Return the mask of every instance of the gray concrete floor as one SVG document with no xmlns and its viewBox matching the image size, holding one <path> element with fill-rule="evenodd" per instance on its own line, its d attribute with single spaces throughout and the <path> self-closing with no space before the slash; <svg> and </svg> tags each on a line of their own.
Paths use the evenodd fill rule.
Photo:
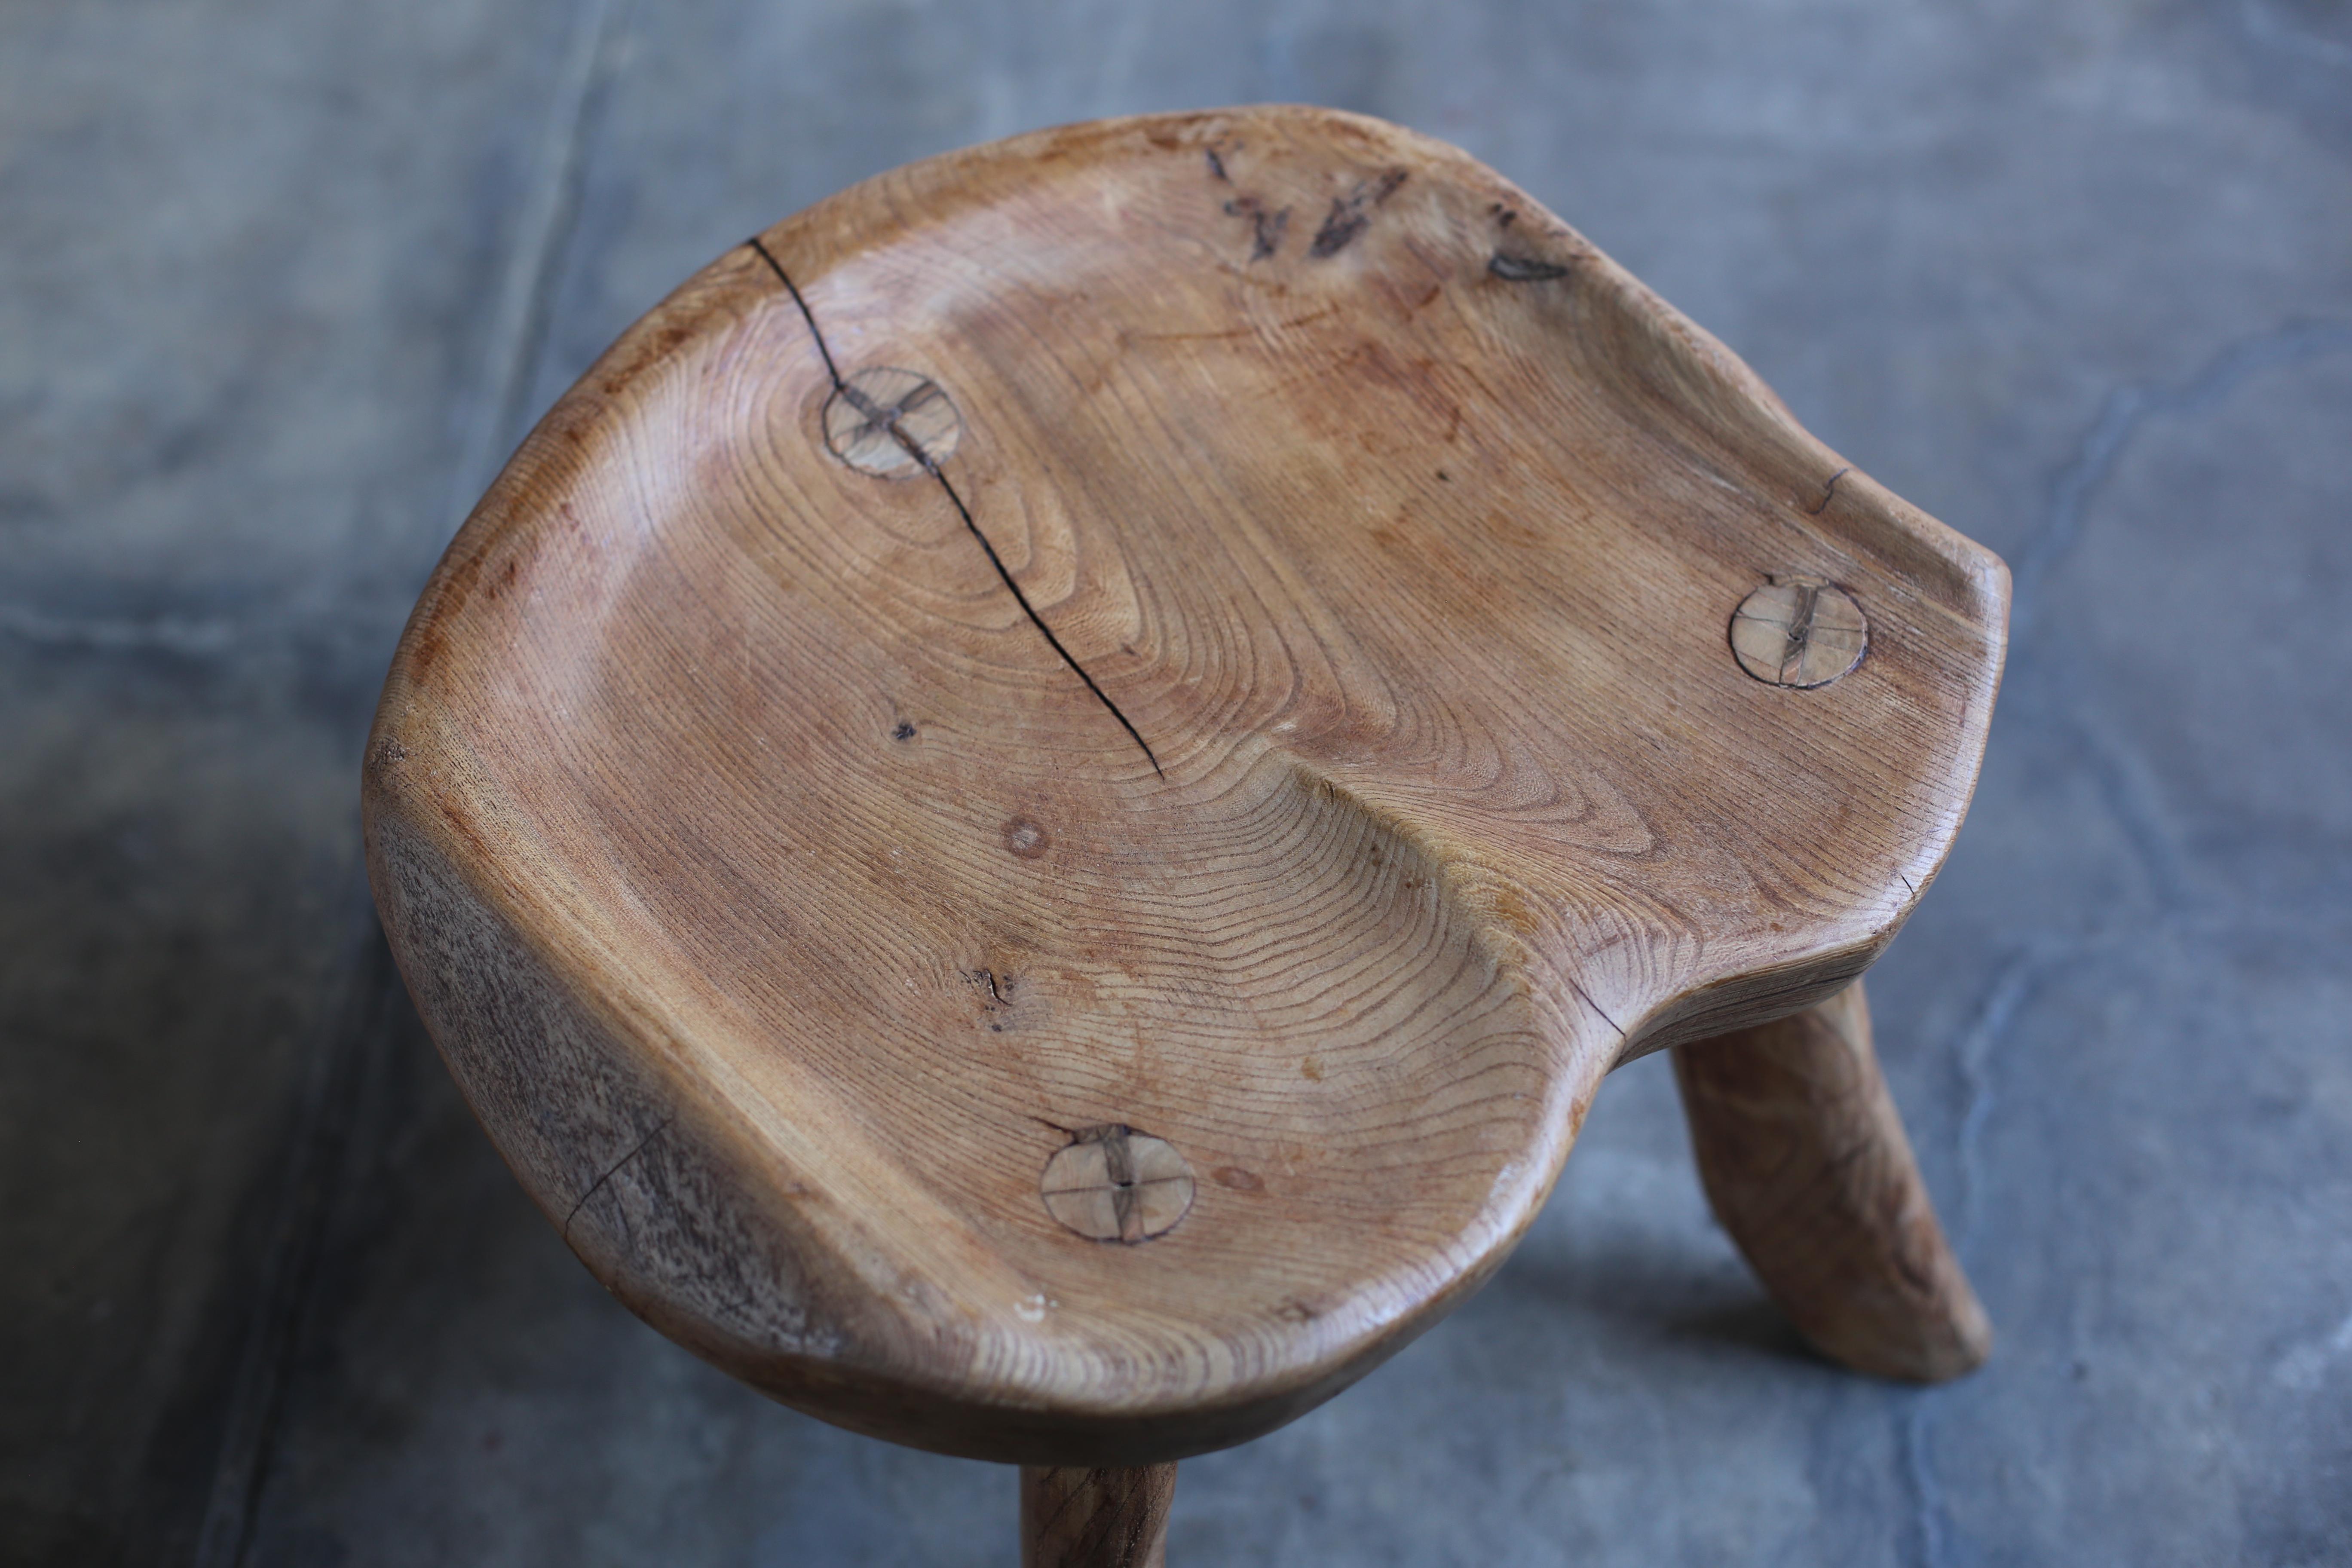
<svg viewBox="0 0 2352 1568">
<path fill-rule="evenodd" d="M 617 331 L 685 274 L 773 217 L 907 158 L 1055 121 L 1150 108 L 1290 98 L 1369 110 L 1457 141 L 1514 177 L 1747 356 L 1831 445 L 2013 563 L 2015 648 L 1977 808 L 1946 875 L 1873 979 L 1888 1067 L 1945 1215 L 2004 1336 L 1986 1372 L 1924 1394 L 1839 1374 L 1791 1341 L 1704 1212 L 1663 1063 L 1613 1079 L 1538 1228 L 1486 1292 L 1369 1382 L 1276 1436 L 1184 1468 L 1171 1556 L 1200 1564 L 2347 1564 L 2352 1553 L 2352 13 L 2335 0 L 1785 0 L 1737 4 L 692 0 L 21 0 L 0 10 L 0 1560 L 17 1564 L 980 1564 L 1012 1561 L 1010 1475 L 856 1440 L 756 1398 L 665 1343 L 603 1295 L 523 1201 L 453 1094 L 385 964 L 358 878 L 354 786 L 360 739 L 399 622 L 460 512 L 528 423 Z"/>
</svg>

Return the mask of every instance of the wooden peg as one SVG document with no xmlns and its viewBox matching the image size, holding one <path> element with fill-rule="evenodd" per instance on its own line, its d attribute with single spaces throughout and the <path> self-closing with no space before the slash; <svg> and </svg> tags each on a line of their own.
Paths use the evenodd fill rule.
<svg viewBox="0 0 2352 1568">
<path fill-rule="evenodd" d="M 1132 1468 L 1024 1467 L 1021 1475 L 1022 1568 L 1165 1568 L 1165 1530 L 1175 1485 L 1177 1465 L 1169 1463 Z"/>
<path fill-rule="evenodd" d="M 1970 1371 L 1987 1357 L 1992 1338 L 1990 1323 L 1943 1235 L 1875 1057 L 1864 989 L 1858 982 L 1826 1001 L 1780 1021 L 1675 1047 L 1675 1063 L 1704 1186 L 1714 1209 L 1778 1304 L 1816 1349 L 1855 1370 L 1908 1381 L 1939 1382 Z"/>
</svg>

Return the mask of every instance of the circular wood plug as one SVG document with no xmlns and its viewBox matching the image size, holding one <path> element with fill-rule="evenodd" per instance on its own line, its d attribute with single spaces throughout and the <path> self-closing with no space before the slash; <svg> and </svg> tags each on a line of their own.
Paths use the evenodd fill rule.
<svg viewBox="0 0 2352 1568">
<path fill-rule="evenodd" d="M 1867 645 L 1867 623 L 1858 605 L 1841 589 L 1816 577 L 1790 576 L 1778 579 L 1750 593 L 1736 610 L 1729 627 L 1730 647 L 1742 668 L 1754 679 L 1780 687 L 1807 689 L 1831 685 L 1860 664 Z"/>
<path fill-rule="evenodd" d="M 1047 1162 L 1041 1182 L 1041 1194 L 1047 1211 L 1066 1227 L 1094 1239 L 1136 1244 L 1167 1232 L 1183 1218 L 1193 1200 L 1196 1182 L 1184 1157 L 1165 1141 L 1118 1123 L 1085 1129 Z"/>
<path fill-rule="evenodd" d="M 961 417 L 954 405 L 937 383 L 917 372 L 889 367 L 872 367 L 853 373 L 842 380 L 826 402 L 824 416 L 825 442 L 835 456 L 859 471 L 883 478 L 906 478 L 938 467 L 952 455 L 961 440 Z"/>
</svg>

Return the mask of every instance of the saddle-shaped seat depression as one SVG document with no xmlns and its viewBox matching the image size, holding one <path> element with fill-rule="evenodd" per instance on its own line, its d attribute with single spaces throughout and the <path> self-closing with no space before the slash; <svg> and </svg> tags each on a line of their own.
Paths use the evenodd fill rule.
<svg viewBox="0 0 2352 1568">
<path fill-rule="evenodd" d="M 1998 560 L 1892 496 L 1811 438 L 1745 366 L 1517 189 L 1456 150 L 1360 117 L 1286 109 L 1130 120 L 1034 134 L 913 165 L 830 198 L 723 256 L 628 331 L 534 431 L 448 552 L 401 644 L 367 758 L 370 861 L 394 947 L 436 1041 L 504 1157 L 595 1275 L 661 1331 L 783 1400 L 854 1428 L 944 1451 L 1036 1463 L 1142 1464 L 1245 1439 L 1325 1399 L 1441 1316 L 1497 1266 L 1549 1193 L 1601 1077 L 1622 1059 L 1818 1002 L 1874 958 L 1940 864 L 1969 799 L 1998 676 L 2008 584 Z"/>
</svg>

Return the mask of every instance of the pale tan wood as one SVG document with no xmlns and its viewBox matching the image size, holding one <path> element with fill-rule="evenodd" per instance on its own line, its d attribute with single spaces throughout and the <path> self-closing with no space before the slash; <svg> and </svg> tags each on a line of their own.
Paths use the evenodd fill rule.
<svg viewBox="0 0 2352 1568">
<path fill-rule="evenodd" d="M 1972 1371 L 1990 1352 L 1991 1326 L 1941 1230 L 1877 1060 L 1864 987 L 1858 982 L 1836 996 L 1781 1020 L 1675 1047 L 1674 1058 L 1704 1185 L 1718 1217 L 1790 1321 L 1822 1352 L 1858 1370 L 1891 1378 L 1936 1383 Z"/>
<path fill-rule="evenodd" d="M 1049 1159 L 1039 1186 L 1046 1211 L 1071 1230 L 1095 1239 L 1136 1244 L 1166 1233 L 1186 1215 L 1198 1190 L 1188 1162 L 1167 1142 L 1117 1125 L 1083 1130 Z"/>
<path fill-rule="evenodd" d="M 1736 657 L 1749 675 L 1773 685 L 1812 690 L 1843 678 L 1860 663 L 1867 649 L 1867 621 L 1851 597 L 1832 584 L 1798 575 L 1767 584 L 1749 595 L 1733 615 L 1729 637 Z"/>
<path fill-rule="evenodd" d="M 1175 1487 L 1177 1465 L 1168 1463 L 1125 1468 L 1023 1467 L 1020 1483 L 1023 1568 L 1164 1568 L 1167 1523 Z"/>
<path fill-rule="evenodd" d="M 1890 939 L 1946 852 L 1969 797 L 1999 672 L 2008 582 L 1999 561 L 1897 500 L 1808 436 L 1744 365 L 1512 185 L 1452 148 L 1361 117 L 1276 108 L 1072 126 L 911 165 L 823 202 L 717 260 L 622 338 L 534 432 L 450 549 L 401 642 L 367 756 L 370 863 L 394 949 L 451 1068 L 520 1179 L 598 1278 L 656 1327 L 778 1397 L 854 1428 L 958 1454 L 1034 1464 L 1146 1465 L 1244 1439 L 1312 1407 L 1437 1320 L 1498 1265 L 1548 1194 L 1601 1076 L 1622 1059 L 1803 1008 L 1844 985 Z M 1734 613 L 1758 589 L 1799 579 L 1832 585 L 1867 619 L 1862 662 L 1815 690 L 1753 678 L 1732 647 Z M 1066 1203 L 1046 1172 L 1090 1128 L 1165 1144 L 1191 1180 Z"/>
</svg>

